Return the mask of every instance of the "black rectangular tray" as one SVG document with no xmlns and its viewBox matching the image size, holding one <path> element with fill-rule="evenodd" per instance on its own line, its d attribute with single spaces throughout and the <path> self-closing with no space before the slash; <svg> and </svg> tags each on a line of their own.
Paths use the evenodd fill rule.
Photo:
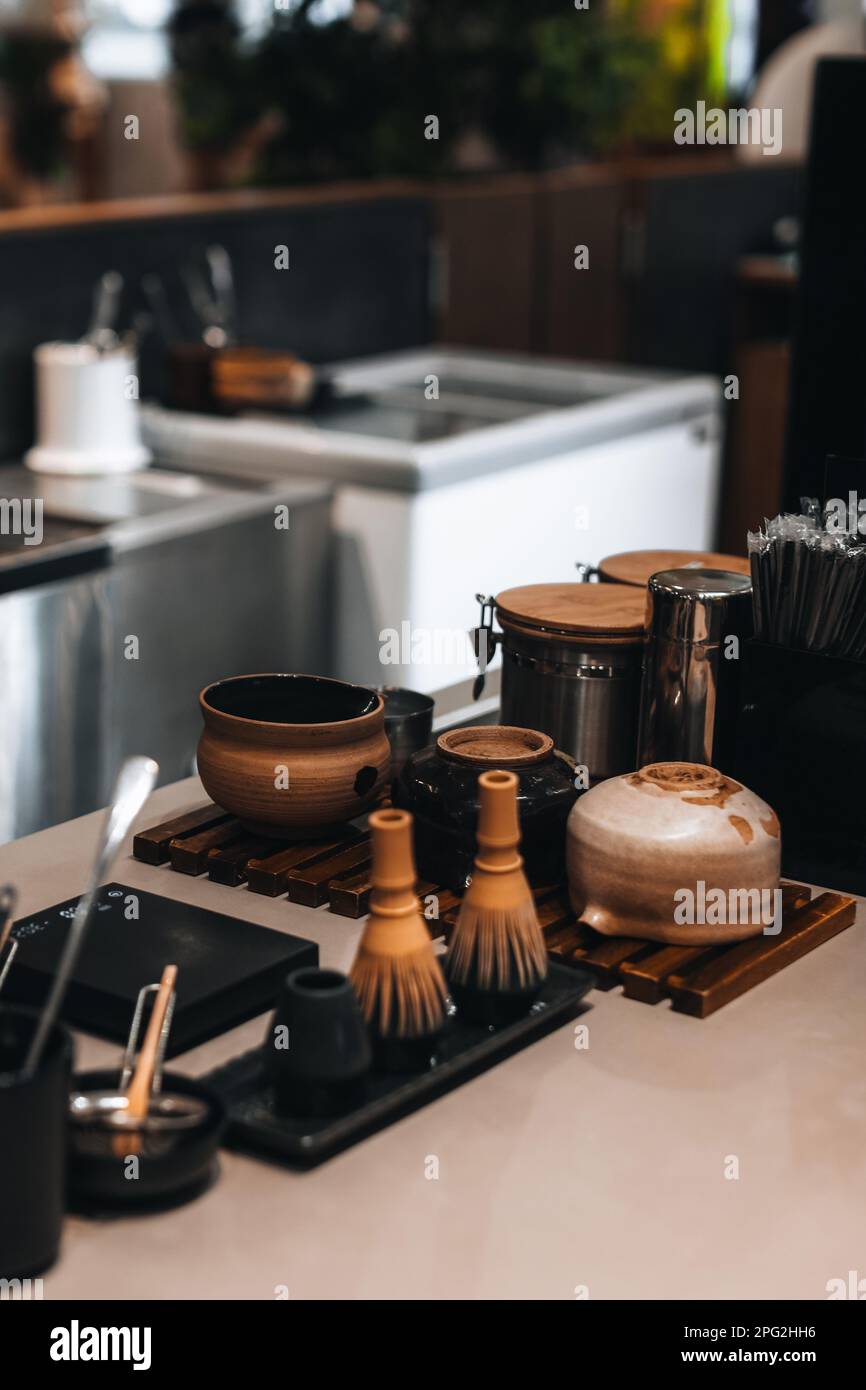
<svg viewBox="0 0 866 1390">
<path fill-rule="evenodd" d="M 100 888 L 97 907 L 64 999 L 61 1016 L 66 1023 L 106 1038 L 125 1043 L 140 987 L 158 981 L 166 964 L 178 965 L 177 995 L 167 1054 L 172 1057 L 271 1008 L 288 971 L 318 963 L 318 947 L 311 941 L 115 882 Z M 78 901 L 77 896 L 17 922 L 12 930 L 20 945 L 4 989 L 5 1001 L 37 1006 L 44 1001 Z"/>
<path fill-rule="evenodd" d="M 202 1078 L 221 1095 L 229 1110 L 228 1147 L 278 1159 L 292 1166 L 311 1168 L 451 1090 L 550 1033 L 579 1013 L 582 998 L 596 983 L 590 973 L 550 962 L 548 976 L 539 998 L 525 1018 L 496 1030 L 462 1021 L 455 1011 L 450 1012 L 435 1061 L 427 1071 L 408 1075 L 374 1073 L 367 1079 L 365 1096 L 357 1107 L 337 1117 L 310 1119 L 280 1113 L 275 1109 L 273 1095 L 262 1074 L 262 1055 L 259 1049 L 245 1053 Z"/>
</svg>

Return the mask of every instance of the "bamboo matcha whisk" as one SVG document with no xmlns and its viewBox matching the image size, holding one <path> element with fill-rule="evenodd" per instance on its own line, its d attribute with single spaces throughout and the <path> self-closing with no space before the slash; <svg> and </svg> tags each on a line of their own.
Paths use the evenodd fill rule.
<svg viewBox="0 0 866 1390">
<path fill-rule="evenodd" d="M 372 842 L 372 883 L 370 915 L 349 975 L 376 1043 L 421 1043 L 420 1053 L 441 1030 L 445 1019 L 446 987 L 442 970 L 436 956 L 414 892 L 416 878 L 411 836 L 412 816 L 406 811 L 385 808 L 369 815 Z M 416 1049 L 391 1048 L 384 1053 L 380 1045 L 378 1057 L 388 1065 L 414 1065 L 423 1060 Z"/>
<path fill-rule="evenodd" d="M 477 850 L 472 878 L 463 899 L 447 958 L 448 979 L 460 1013 L 493 1024 L 525 1012 L 547 974 L 547 955 L 531 890 L 523 870 L 523 861 L 518 849 L 520 835 L 517 806 L 518 777 L 513 771 L 493 770 L 479 775 L 480 806 L 477 834 Z"/>
</svg>

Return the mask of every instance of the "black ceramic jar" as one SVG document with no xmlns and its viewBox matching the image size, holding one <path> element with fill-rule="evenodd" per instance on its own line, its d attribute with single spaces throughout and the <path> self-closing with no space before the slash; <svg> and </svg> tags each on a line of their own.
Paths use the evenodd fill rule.
<svg viewBox="0 0 866 1390">
<path fill-rule="evenodd" d="M 322 1117 L 343 1113 L 360 1099 L 365 1077 L 372 1064 L 371 1043 L 354 988 L 346 976 L 335 970 L 307 966 L 289 974 L 263 1044 L 265 1071 L 274 1088 L 277 1106 L 282 1112 L 306 1117 Z"/>
<path fill-rule="evenodd" d="M 552 738 L 533 729 L 492 725 L 457 729 L 441 735 L 434 746 L 412 756 L 392 786 L 393 804 L 411 812 L 414 818 L 415 856 L 420 878 L 461 892 L 472 872 L 479 807 L 478 773 L 494 769 L 514 770 L 518 777 L 517 802 L 525 870 L 531 884 L 538 886 L 564 881 L 565 822 L 576 798 L 574 765 L 566 755 L 554 749 Z"/>
</svg>

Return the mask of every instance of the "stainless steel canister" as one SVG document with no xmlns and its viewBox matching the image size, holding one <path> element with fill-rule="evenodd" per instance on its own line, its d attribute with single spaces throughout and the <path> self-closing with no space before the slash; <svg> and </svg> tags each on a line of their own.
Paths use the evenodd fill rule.
<svg viewBox="0 0 866 1390">
<path fill-rule="evenodd" d="M 752 634 L 751 581 L 747 576 L 718 569 L 669 569 L 650 576 L 648 587 L 648 631 L 643 663 L 638 750 L 638 766 L 660 761 L 689 761 L 712 765 L 726 772 L 731 771 L 738 704 L 740 659 L 743 642 Z"/>
<path fill-rule="evenodd" d="M 501 716 L 503 724 L 534 728 L 552 736 L 555 746 L 588 769 L 591 782 L 634 770 L 641 667 L 641 644 L 595 641 L 582 642 L 548 633 L 535 635 L 504 629 L 502 640 Z"/>
</svg>

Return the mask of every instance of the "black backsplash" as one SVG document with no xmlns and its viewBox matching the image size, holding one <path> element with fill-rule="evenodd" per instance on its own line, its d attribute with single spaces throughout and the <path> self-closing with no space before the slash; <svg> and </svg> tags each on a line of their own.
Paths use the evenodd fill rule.
<svg viewBox="0 0 866 1390">
<path fill-rule="evenodd" d="M 313 363 L 415 346 L 430 340 L 427 300 L 429 210 L 421 199 L 395 197 L 381 200 L 185 214 L 0 234 L 0 458 L 14 458 L 33 442 L 34 423 L 32 350 L 40 341 L 77 339 L 86 331 L 96 280 L 106 269 L 118 269 L 127 281 L 121 320 L 126 325 L 145 304 L 139 287 L 142 275 L 152 270 L 164 277 L 177 313 L 191 332 L 194 321 L 184 307 L 177 267 L 213 243 L 224 244 L 232 259 L 237 292 L 239 336 L 242 341 L 288 348 Z M 142 353 L 142 395 L 158 390 L 158 359 L 151 346 Z M 275 269 L 275 246 L 289 249 L 290 269 Z"/>
</svg>

